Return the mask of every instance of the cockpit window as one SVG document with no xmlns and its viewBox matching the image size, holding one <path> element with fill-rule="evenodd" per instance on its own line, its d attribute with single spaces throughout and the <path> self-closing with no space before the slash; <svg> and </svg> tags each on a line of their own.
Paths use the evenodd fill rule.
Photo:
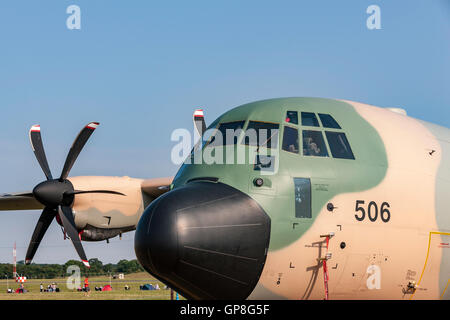
<svg viewBox="0 0 450 320">
<path fill-rule="evenodd" d="M 341 127 L 340 126 L 332 116 L 327 114 L 320 114 L 319 112 L 319 117 L 322 123 L 323 127 L 328 128 L 341 129 Z"/>
<path fill-rule="evenodd" d="M 355 158 L 352 151 L 347 139 L 345 133 L 339 132 L 334 132 L 326 131 L 326 134 L 330 149 L 332 154 L 334 158 L 348 159 L 352 159 L 354 160 Z"/>
<path fill-rule="evenodd" d="M 306 112 L 301 112 L 302 121 L 302 125 L 304 126 L 308 126 L 319 127 L 319 123 L 315 114 L 314 113 Z"/>
<path fill-rule="evenodd" d="M 270 148 L 277 148 L 278 144 L 278 138 L 279 124 L 275 123 L 254 121 L 249 121 L 242 144 L 250 146 L 254 146 Z"/>
<path fill-rule="evenodd" d="M 328 157 L 328 151 L 327 151 L 323 136 L 321 131 L 315 131 L 303 130 L 303 156 L 309 156 Z"/>
<path fill-rule="evenodd" d="M 284 129 L 282 146 L 282 150 L 283 150 L 294 153 L 299 153 L 299 145 L 298 141 L 299 137 L 298 134 L 298 130 L 295 128 L 290 127 L 285 125 Z"/>
<path fill-rule="evenodd" d="M 216 130 L 210 140 L 205 146 L 214 146 L 229 145 L 236 144 L 241 132 L 245 122 L 244 120 L 240 121 L 237 121 L 221 123 Z"/>
<path fill-rule="evenodd" d="M 298 115 L 297 111 L 287 111 L 286 117 L 285 121 L 289 123 L 296 124 L 298 124 Z"/>
</svg>

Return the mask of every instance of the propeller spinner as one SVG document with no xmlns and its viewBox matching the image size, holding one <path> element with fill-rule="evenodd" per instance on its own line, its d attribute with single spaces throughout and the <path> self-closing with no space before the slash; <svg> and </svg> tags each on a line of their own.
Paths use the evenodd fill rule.
<svg viewBox="0 0 450 320">
<path fill-rule="evenodd" d="M 75 223 L 73 213 L 71 207 L 76 194 L 87 193 L 105 193 L 123 195 L 122 193 L 106 190 L 95 190 L 85 191 L 75 190 L 71 182 L 67 178 L 71 169 L 84 146 L 91 135 L 100 123 L 97 122 L 91 122 L 82 129 L 76 138 L 67 156 L 60 178 L 53 179 L 46 157 L 41 137 L 40 125 L 36 125 L 32 126 L 29 133 L 31 145 L 35 155 L 47 179 L 35 186 L 32 193 L 35 198 L 45 206 L 34 230 L 26 255 L 25 263 L 30 264 L 44 235 L 54 218 L 58 216 L 67 234 L 71 240 L 79 256 L 86 267 L 90 267 L 79 236 Z"/>
</svg>

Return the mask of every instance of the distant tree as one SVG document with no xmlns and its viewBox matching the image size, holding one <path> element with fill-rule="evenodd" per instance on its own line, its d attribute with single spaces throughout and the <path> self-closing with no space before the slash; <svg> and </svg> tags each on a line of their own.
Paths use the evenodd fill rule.
<svg viewBox="0 0 450 320">
<path fill-rule="evenodd" d="M 128 260 L 122 259 L 124 260 L 120 260 L 117 264 L 117 271 L 120 272 L 124 273 L 128 273 L 129 266 L 128 264 Z"/>
<path fill-rule="evenodd" d="M 90 269 L 91 270 L 89 270 L 91 274 L 102 274 L 104 273 L 103 268 L 103 263 L 99 260 L 96 258 L 91 258 L 93 259 L 89 259 Z"/>
<path fill-rule="evenodd" d="M 145 271 L 136 259 L 130 260 L 122 259 L 116 264 L 109 263 L 104 265 L 101 261 L 96 258 L 93 258 L 89 260 L 91 267 L 90 269 L 85 267 L 81 261 L 77 260 L 68 260 L 64 265 L 54 264 L 40 264 L 32 263 L 31 265 L 17 264 L 17 273 L 22 276 L 26 276 L 27 278 L 40 279 L 46 278 L 48 279 L 68 276 L 67 269 L 71 264 L 79 267 L 82 277 L 88 274 L 92 275 L 113 273 L 111 274 L 119 273 L 123 273 L 127 274 L 131 273 Z M 12 278 L 12 272 L 13 268 L 12 264 L 3 263 L 5 264 L 0 264 L 0 279 Z"/>
<path fill-rule="evenodd" d="M 122 260 L 120 260 L 117 265 L 117 271 L 123 273 L 130 273 L 139 272 L 144 270 L 138 262 L 137 260 L 133 260 L 129 261 L 124 259 Z"/>
<path fill-rule="evenodd" d="M 103 269 L 104 273 L 111 273 L 109 272 L 113 273 L 115 269 L 114 268 L 115 266 L 113 264 L 109 263 L 105 265 L 104 264 Z"/>
<path fill-rule="evenodd" d="M 130 273 L 141 272 L 145 270 L 143 268 L 136 259 L 129 261 L 130 270 L 129 271 Z"/>
<path fill-rule="evenodd" d="M 12 274 L 13 268 L 12 264 L 0 264 L 0 277 L 3 279 L 9 278 L 10 279 L 12 278 Z"/>
<path fill-rule="evenodd" d="M 64 271 L 62 272 L 67 276 L 68 274 L 66 273 L 69 266 L 75 265 L 79 267 L 81 275 L 84 276 L 87 274 L 88 274 L 89 270 L 90 269 L 86 268 L 82 262 L 78 260 L 68 260 L 63 266 Z"/>
<path fill-rule="evenodd" d="M 76 265 L 80 267 L 80 268 L 84 268 L 84 266 L 82 262 L 78 260 L 69 260 L 64 264 L 64 268 L 66 271 L 68 267 L 72 265 Z"/>
</svg>

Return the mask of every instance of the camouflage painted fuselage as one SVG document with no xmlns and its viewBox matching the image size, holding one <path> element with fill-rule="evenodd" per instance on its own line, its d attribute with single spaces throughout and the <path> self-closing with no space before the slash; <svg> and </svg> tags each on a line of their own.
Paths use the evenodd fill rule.
<svg viewBox="0 0 450 320">
<path fill-rule="evenodd" d="M 174 180 L 173 189 L 183 186 L 190 179 L 202 177 L 217 177 L 219 182 L 237 189 L 255 200 L 270 217 L 270 242 L 263 270 L 249 299 L 324 299 L 323 258 L 326 252 L 326 241 L 320 236 L 335 233 L 330 239 L 328 251 L 333 255 L 327 262 L 329 270 L 329 299 L 450 299 L 450 291 L 447 287 L 450 279 L 450 215 L 447 211 L 450 203 L 450 130 L 385 109 L 354 102 L 315 98 L 284 98 L 260 101 L 241 106 L 224 113 L 216 122 L 246 120 L 246 127 L 249 120 L 280 123 L 279 146 L 281 146 L 285 124 L 296 128 L 300 131 L 311 128 L 285 123 L 286 111 L 331 114 L 343 129 L 312 128 L 316 130 L 344 132 L 352 149 L 355 160 L 331 158 L 330 148 L 327 143 L 329 157 L 305 156 L 279 150 L 279 169 L 272 175 L 261 176 L 251 165 L 199 164 L 184 164 Z M 312 218 L 296 218 L 295 212 L 294 178 L 310 178 Z M 253 182 L 256 177 L 262 177 L 265 185 L 258 187 Z M 332 211 L 326 208 L 332 203 Z M 364 210 L 365 218 L 360 219 Z"/>
</svg>

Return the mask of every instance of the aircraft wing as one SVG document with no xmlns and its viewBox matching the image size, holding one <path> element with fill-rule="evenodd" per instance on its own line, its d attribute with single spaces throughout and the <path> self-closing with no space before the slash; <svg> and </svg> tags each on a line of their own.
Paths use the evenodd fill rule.
<svg viewBox="0 0 450 320">
<path fill-rule="evenodd" d="M 20 193 L 12 193 L 0 194 L 0 211 L 17 210 L 39 210 L 45 208 L 42 204 L 36 200 L 31 192 L 24 192 Z M 152 200 L 156 198 L 169 190 L 173 177 L 166 177 L 162 178 L 155 178 L 142 180 L 141 187 L 142 192 L 149 196 Z"/>
<path fill-rule="evenodd" d="M 42 209 L 45 207 L 35 199 L 31 192 L 25 192 L 27 193 L 4 194 L 0 194 L 0 211 L 9 210 L 37 210 Z"/>
</svg>

